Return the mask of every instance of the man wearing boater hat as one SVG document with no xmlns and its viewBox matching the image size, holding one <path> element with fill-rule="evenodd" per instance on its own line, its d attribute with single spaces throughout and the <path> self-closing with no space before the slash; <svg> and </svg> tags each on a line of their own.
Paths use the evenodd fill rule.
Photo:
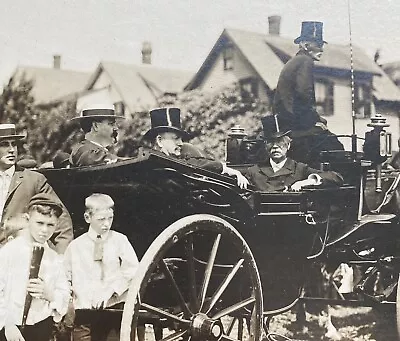
<svg viewBox="0 0 400 341">
<path fill-rule="evenodd" d="M 284 131 L 291 130 L 293 139 L 293 156 L 302 161 L 310 161 L 319 156 L 320 150 L 343 150 L 343 145 L 338 141 L 336 136 L 329 132 L 327 128 L 327 122 L 316 110 L 316 104 L 313 73 L 314 65 L 314 61 L 320 61 L 323 52 L 323 48 L 326 43 L 323 39 L 323 22 L 306 21 L 302 23 L 301 35 L 293 41 L 300 46 L 297 54 L 286 63 L 281 72 L 278 82 L 273 102 L 273 113 L 277 115 L 277 119 L 279 126 L 279 130 Z"/>
<path fill-rule="evenodd" d="M 116 115 L 113 106 L 109 104 L 88 107 L 81 111 L 80 116 L 72 119 L 73 120 L 78 120 L 82 129 L 85 134 L 85 139 L 74 148 L 71 154 L 70 161 L 72 167 L 88 166 L 92 165 L 107 164 L 116 162 L 118 159 L 117 155 L 112 153 L 107 149 L 117 142 L 118 130 L 116 119 L 122 119 L 125 117 Z"/>
<path fill-rule="evenodd" d="M 192 145 L 182 142 L 190 140 L 190 135 L 185 131 L 181 129 L 180 112 L 180 108 L 167 107 L 169 108 L 158 108 L 150 111 L 151 125 L 151 129 L 147 131 L 143 137 L 143 141 L 149 144 L 152 149 L 160 152 L 168 156 L 176 157 L 192 165 L 219 173 L 237 177 L 237 183 L 240 188 L 247 188 L 248 180 L 239 171 L 227 166 L 222 162 L 210 159 L 206 157 Z M 184 150 L 188 152 L 183 155 L 182 151 Z"/>
<path fill-rule="evenodd" d="M 51 195 L 53 199 L 62 205 L 60 200 L 43 175 L 37 172 L 26 169 L 22 170 L 15 164 L 18 156 L 17 145 L 17 141 L 23 139 L 24 135 L 16 134 L 15 124 L 0 124 L 0 214 L 1 218 L 0 233 L 0 245 L 17 236 L 20 230 L 24 228 L 26 221 L 22 218 L 26 210 L 30 200 L 35 195 L 41 193 L 46 193 Z M 64 205 L 64 209 L 55 232 L 49 241 L 54 248 L 59 253 L 63 253 L 73 238 L 72 221 Z"/>
<path fill-rule="evenodd" d="M 258 190 L 267 192 L 286 191 L 298 191 L 307 186 L 337 186 L 343 184 L 343 179 L 340 174 L 332 171 L 321 171 L 314 169 L 303 163 L 295 161 L 287 157 L 291 144 L 290 131 L 282 132 L 275 132 L 271 130 L 267 120 L 262 119 L 264 133 L 263 138 L 265 142 L 265 148 L 267 155 L 266 159 L 255 165 L 249 168 L 246 174 L 250 181 Z"/>
</svg>

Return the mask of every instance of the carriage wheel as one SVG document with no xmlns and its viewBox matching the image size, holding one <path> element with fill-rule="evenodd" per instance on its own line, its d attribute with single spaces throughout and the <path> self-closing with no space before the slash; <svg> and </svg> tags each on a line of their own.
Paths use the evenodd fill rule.
<svg viewBox="0 0 400 341">
<path fill-rule="evenodd" d="M 234 331 L 233 325 L 238 318 L 248 321 L 249 330 L 247 340 L 256 341 L 261 339 L 263 307 L 261 283 L 253 256 L 246 242 L 232 226 L 224 220 L 211 215 L 199 214 L 180 219 L 164 230 L 155 240 L 143 256 L 133 282 L 129 290 L 122 317 L 121 328 L 121 341 L 135 340 L 136 327 L 143 324 L 144 316 L 152 316 L 153 320 L 158 320 L 164 326 L 164 341 L 181 340 L 185 341 L 226 340 L 242 340 L 241 330 Z M 160 284 L 157 289 L 157 279 Z"/>
</svg>

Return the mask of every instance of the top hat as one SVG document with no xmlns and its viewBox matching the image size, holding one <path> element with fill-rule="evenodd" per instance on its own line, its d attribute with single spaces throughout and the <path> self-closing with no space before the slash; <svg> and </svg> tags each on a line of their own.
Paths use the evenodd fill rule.
<svg viewBox="0 0 400 341">
<path fill-rule="evenodd" d="M 180 109 L 173 107 L 167 107 L 165 108 L 157 108 L 150 111 L 151 124 L 151 128 L 144 134 L 143 138 L 148 139 L 152 139 L 158 134 L 164 132 L 175 132 L 181 137 L 186 140 L 190 139 L 190 134 L 185 131 L 181 129 L 180 113 Z"/>
<path fill-rule="evenodd" d="M 94 118 L 112 118 L 116 119 L 117 118 L 122 119 L 126 118 L 124 116 L 116 115 L 115 113 L 114 106 L 110 104 L 100 104 L 96 105 L 92 105 L 85 108 L 81 110 L 80 115 L 77 117 L 72 118 L 71 121 L 76 120 L 80 120 Z"/>
<path fill-rule="evenodd" d="M 17 134 L 16 133 L 16 129 L 15 124 L 0 124 L 0 139 L 21 139 L 25 137 L 25 135 Z"/>
<path fill-rule="evenodd" d="M 61 215 L 62 211 L 63 211 L 63 207 L 61 203 L 57 198 L 52 195 L 48 193 L 38 193 L 33 196 L 30 200 L 28 205 L 28 209 L 34 205 L 43 205 L 50 206 L 54 208 L 56 208 L 60 215 Z"/>
<path fill-rule="evenodd" d="M 294 41 L 295 44 L 299 44 L 302 41 L 316 42 L 317 44 L 322 46 L 323 44 L 328 42 L 323 40 L 323 23 L 321 22 L 309 21 L 303 21 L 302 24 L 301 31 L 301 35 L 297 38 Z"/>
<path fill-rule="evenodd" d="M 269 116 L 262 117 L 261 120 L 263 128 L 263 132 L 262 139 L 268 141 L 266 142 L 271 142 L 276 140 L 284 136 L 290 136 L 291 130 L 283 131 L 279 131 L 279 127 L 277 121 L 277 117 L 274 115 L 267 115 Z"/>
</svg>

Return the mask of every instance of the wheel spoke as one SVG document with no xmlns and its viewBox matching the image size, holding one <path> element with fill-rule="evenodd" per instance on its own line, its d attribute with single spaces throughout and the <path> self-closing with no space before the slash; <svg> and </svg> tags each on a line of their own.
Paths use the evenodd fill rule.
<svg viewBox="0 0 400 341">
<path fill-rule="evenodd" d="M 163 310 L 145 303 L 141 303 L 141 308 L 143 308 L 150 312 L 154 313 L 160 316 L 160 317 L 164 317 L 168 319 L 171 319 L 183 325 L 189 325 L 190 323 L 190 321 L 179 317 Z"/>
<path fill-rule="evenodd" d="M 240 259 L 228 274 L 215 293 L 211 299 L 208 307 L 205 312 L 205 314 L 208 314 L 217 302 L 226 289 L 244 261 L 244 259 Z"/>
<path fill-rule="evenodd" d="M 174 341 L 179 339 L 187 334 L 187 330 L 183 330 L 185 331 L 179 331 L 169 335 L 161 340 L 162 341 Z"/>
<path fill-rule="evenodd" d="M 212 319 L 218 319 L 223 317 L 223 316 L 231 314 L 231 313 L 241 309 L 246 306 L 250 304 L 255 302 L 257 300 L 253 297 L 251 297 L 247 299 L 237 303 L 229 307 L 222 310 L 212 317 Z"/>
<path fill-rule="evenodd" d="M 192 314 L 184 299 L 182 294 L 175 280 L 164 259 L 160 262 L 163 271 L 172 284 L 172 285 L 175 290 L 180 302 L 181 307 L 184 312 L 186 316 L 190 317 Z"/>
<path fill-rule="evenodd" d="M 203 284 L 202 285 L 199 298 L 200 304 L 200 308 L 201 310 L 205 300 L 205 299 L 208 287 L 212 272 L 216 256 L 218 250 L 219 244 L 221 238 L 221 234 L 218 234 L 217 237 L 214 242 L 209 259 L 207 265 L 204 276 Z"/>
<path fill-rule="evenodd" d="M 188 270 L 189 287 L 190 293 L 190 305 L 193 311 L 198 311 L 197 293 L 196 286 L 196 278 L 194 258 L 194 252 L 193 237 L 191 234 L 186 241 L 185 245 L 185 249 L 187 258 Z"/>
</svg>

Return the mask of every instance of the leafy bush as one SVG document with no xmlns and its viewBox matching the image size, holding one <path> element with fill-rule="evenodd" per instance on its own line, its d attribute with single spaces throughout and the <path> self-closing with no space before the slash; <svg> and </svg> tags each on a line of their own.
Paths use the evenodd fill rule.
<svg viewBox="0 0 400 341">
<path fill-rule="evenodd" d="M 183 93 L 171 100 L 170 96 L 159 99 L 159 106 L 175 106 L 181 108 L 182 113 L 181 117 L 183 128 L 192 134 L 193 138 L 192 142 L 214 157 L 222 159 L 224 155 L 224 143 L 230 128 L 238 124 L 250 135 L 255 135 L 261 131 L 260 118 L 267 112 L 267 105 L 247 93 L 243 93 L 238 85 L 227 86 L 217 93 L 205 93 L 198 90 Z M 83 139 L 83 134 L 80 130 L 78 124 L 69 120 L 76 116 L 74 101 L 45 106 L 36 106 L 32 91 L 35 83 L 22 77 L 18 79 L 11 78 L 0 97 L 0 123 L 16 123 L 18 133 L 25 133 L 27 137 L 21 149 L 21 155 L 30 154 L 40 163 L 52 160 L 56 152 L 60 150 L 70 152 L 73 145 Z M 134 156 L 138 149 L 142 136 L 150 127 L 150 117 L 148 112 L 135 112 L 121 124 L 120 141 L 114 149 L 120 156 Z"/>
</svg>

